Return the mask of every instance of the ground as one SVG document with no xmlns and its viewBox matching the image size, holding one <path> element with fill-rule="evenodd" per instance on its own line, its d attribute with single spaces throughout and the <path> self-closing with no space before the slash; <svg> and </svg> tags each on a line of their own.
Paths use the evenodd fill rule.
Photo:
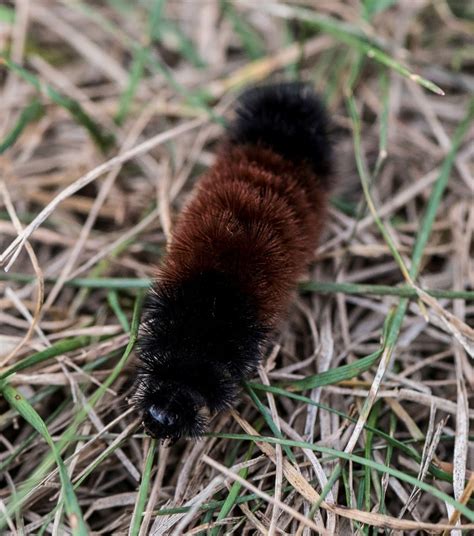
<svg viewBox="0 0 474 536">
<path fill-rule="evenodd" d="M 0 126 L 0 391 L 0 525 L 2 534 L 386 534 L 462 533 L 451 526 L 474 524 L 473 364 L 474 272 L 472 263 L 473 207 L 474 26 L 472 3 L 460 1 L 356 0 L 315 1 L 189 0 L 109 1 L 21 0 L 0 4 L 0 80 L 3 86 Z M 216 417 L 203 440 L 161 444 L 145 436 L 130 400 L 136 335 L 143 294 L 165 249 L 174 221 L 199 176 L 210 164 L 239 90 L 260 80 L 307 80 L 322 96 L 332 117 L 337 178 L 326 228 L 286 320 L 258 376 L 246 385 L 234 412 Z"/>
</svg>

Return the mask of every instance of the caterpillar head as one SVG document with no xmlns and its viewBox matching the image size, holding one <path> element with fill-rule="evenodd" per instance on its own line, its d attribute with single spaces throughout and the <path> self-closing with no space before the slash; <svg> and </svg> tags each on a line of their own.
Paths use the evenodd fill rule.
<svg viewBox="0 0 474 536">
<path fill-rule="evenodd" d="M 205 401 L 199 393 L 175 382 L 170 381 L 160 382 L 152 381 L 146 374 L 138 380 L 141 384 L 137 389 L 135 396 L 142 415 L 143 424 L 147 433 L 154 438 L 175 441 L 182 437 L 199 438 L 206 430 L 209 414 Z"/>
</svg>

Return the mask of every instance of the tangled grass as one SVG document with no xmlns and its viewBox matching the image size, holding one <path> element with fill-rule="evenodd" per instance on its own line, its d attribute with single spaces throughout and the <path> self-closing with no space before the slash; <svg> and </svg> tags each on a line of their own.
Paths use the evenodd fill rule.
<svg viewBox="0 0 474 536">
<path fill-rule="evenodd" d="M 474 13 L 469 2 L 438 0 L 300 0 L 145 0 L 139 1 L 19 0 L 0 4 L 0 56 L 3 112 L 0 122 L 0 244 L 1 248 L 0 297 L 0 529 L 3 534 L 210 534 L 459 534 L 474 531 L 473 362 L 474 274 L 472 259 L 474 223 L 473 134 L 473 53 Z M 200 173 L 212 163 L 215 147 L 239 89 L 262 79 L 308 79 L 325 98 L 335 127 L 339 185 L 333 195 L 328 225 L 290 315 L 257 378 L 245 385 L 241 402 L 232 413 L 216 417 L 206 438 L 169 447 L 146 437 L 129 402 L 133 351 L 143 295 L 166 244 L 176 216 Z"/>
</svg>

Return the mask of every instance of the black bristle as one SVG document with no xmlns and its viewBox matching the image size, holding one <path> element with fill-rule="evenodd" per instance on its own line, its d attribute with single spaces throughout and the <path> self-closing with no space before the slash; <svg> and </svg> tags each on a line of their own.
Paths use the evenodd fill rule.
<svg viewBox="0 0 474 536">
<path fill-rule="evenodd" d="M 331 172 L 331 145 L 329 133 L 329 123 L 324 107 L 317 96 L 308 84 L 297 82 L 291 82 L 267 86 L 260 86 L 252 88 L 243 93 L 239 99 L 236 112 L 237 116 L 230 128 L 230 137 L 233 142 L 243 144 L 256 144 L 267 147 L 291 161 L 306 161 L 320 178 L 326 178 Z"/>
<path fill-rule="evenodd" d="M 143 315 L 139 347 L 140 366 L 137 381 L 137 403 L 144 416 L 144 425 L 153 436 L 176 439 L 181 436 L 199 437 L 205 428 L 206 418 L 199 411 L 206 407 L 211 413 L 230 407 L 237 395 L 242 378 L 254 373 L 259 363 L 266 330 L 257 320 L 255 307 L 249 297 L 245 296 L 225 274 L 211 271 L 198 275 L 178 285 L 168 285 L 163 282 L 157 283 L 148 296 Z M 168 415 L 179 417 L 179 421 L 163 427 L 147 414 L 152 406 L 159 407 Z"/>
</svg>

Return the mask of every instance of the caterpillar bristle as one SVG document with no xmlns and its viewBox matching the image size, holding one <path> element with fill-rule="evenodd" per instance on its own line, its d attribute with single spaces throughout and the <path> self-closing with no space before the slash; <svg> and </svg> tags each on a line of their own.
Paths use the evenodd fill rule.
<svg viewBox="0 0 474 536">
<path fill-rule="evenodd" d="M 310 260 L 326 216 L 327 195 L 331 174 L 331 151 L 326 114 L 318 98 L 307 85 L 295 83 L 255 88 L 244 93 L 237 106 L 237 116 L 218 152 L 216 163 L 200 180 L 174 229 L 172 240 L 145 305 L 139 337 L 138 353 L 141 363 L 137 372 L 135 402 L 149 434 L 157 438 L 175 440 L 181 437 L 198 438 L 206 429 L 209 416 L 232 406 L 237 398 L 241 383 L 256 372 L 267 342 L 287 309 L 298 278 Z"/>
<path fill-rule="evenodd" d="M 317 175 L 323 185 L 330 186 L 326 182 L 332 170 L 331 141 L 329 133 L 329 121 L 325 110 L 319 98 L 308 84 L 302 82 L 279 83 L 271 86 L 259 86 L 248 89 L 240 98 L 236 110 L 236 117 L 231 128 L 231 138 L 234 143 L 254 144 L 270 148 L 276 153 L 292 161 L 306 161 Z"/>
</svg>

